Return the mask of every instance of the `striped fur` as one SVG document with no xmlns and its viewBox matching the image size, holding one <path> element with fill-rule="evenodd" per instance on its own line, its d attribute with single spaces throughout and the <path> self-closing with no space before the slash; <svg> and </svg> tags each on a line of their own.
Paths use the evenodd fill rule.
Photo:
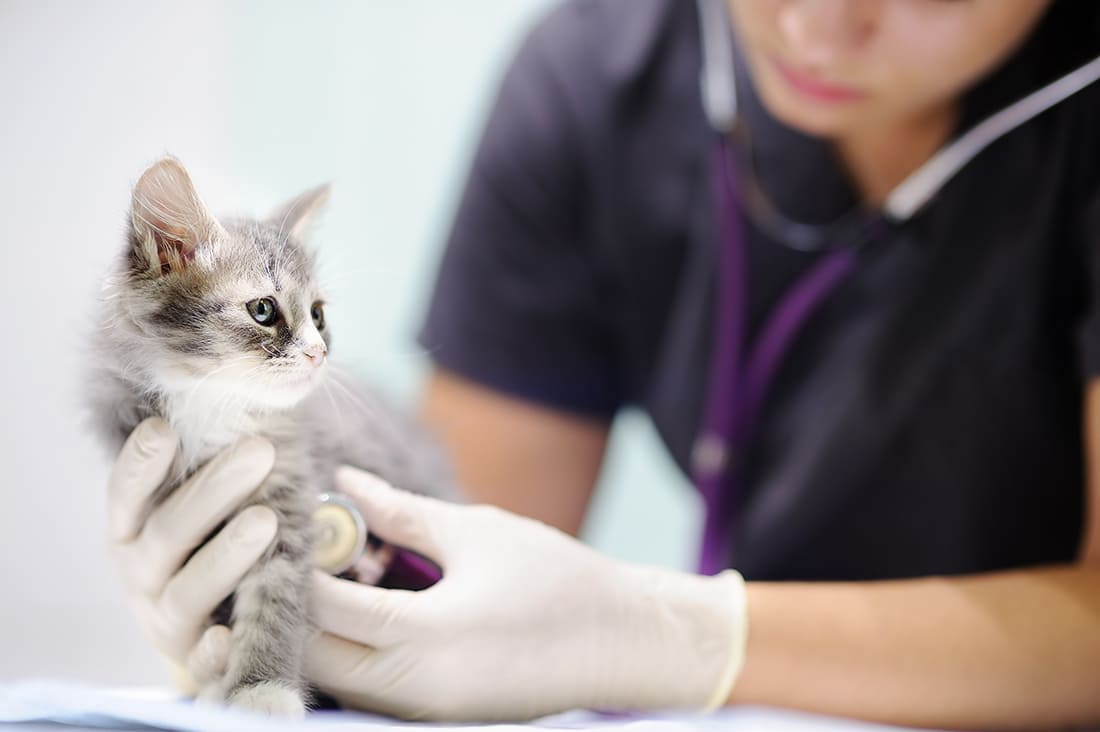
<svg viewBox="0 0 1100 732">
<path fill-rule="evenodd" d="M 150 167 L 135 186 L 126 248 L 107 284 L 102 317 L 95 336 L 89 393 L 96 430 L 114 453 L 141 419 L 157 414 L 168 420 L 180 438 L 180 449 L 169 478 L 156 492 L 149 511 L 215 454 L 247 435 L 260 435 L 276 445 L 276 465 L 252 501 L 272 508 L 280 518 L 277 539 L 236 590 L 232 606 L 233 653 L 226 675 L 201 691 L 201 697 L 273 713 L 300 713 L 307 702 L 307 681 L 301 677 L 302 650 L 311 630 L 307 588 L 313 541 L 310 520 L 316 494 L 331 489 L 332 471 L 341 462 L 373 470 L 397 484 L 421 492 L 454 497 L 453 484 L 440 451 L 414 424 L 378 397 L 310 362 L 305 349 L 329 343 L 328 327 L 315 328 L 310 306 L 324 300 L 316 279 L 314 255 L 301 243 L 301 236 L 326 196 L 326 189 L 311 190 L 288 203 L 267 220 L 219 221 L 209 214 L 179 161 L 167 157 Z M 270 326 L 261 325 L 248 313 L 247 302 L 268 296 L 277 302 L 282 318 Z"/>
</svg>

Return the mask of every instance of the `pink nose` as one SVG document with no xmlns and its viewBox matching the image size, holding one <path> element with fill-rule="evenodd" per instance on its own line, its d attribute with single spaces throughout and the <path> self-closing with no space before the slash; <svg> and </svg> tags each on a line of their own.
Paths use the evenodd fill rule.
<svg viewBox="0 0 1100 732">
<path fill-rule="evenodd" d="M 327 355 L 327 348 L 322 344 L 317 344 L 304 349 L 304 354 L 309 360 L 313 366 L 317 367 L 323 364 Z"/>
</svg>

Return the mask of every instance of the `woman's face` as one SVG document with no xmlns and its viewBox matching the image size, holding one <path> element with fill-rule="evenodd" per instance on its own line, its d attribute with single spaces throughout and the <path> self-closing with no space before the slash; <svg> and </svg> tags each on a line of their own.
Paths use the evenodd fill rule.
<svg viewBox="0 0 1100 732">
<path fill-rule="evenodd" d="M 1023 41 L 1052 0 L 728 0 L 737 36 L 746 55 L 752 78 L 767 109 L 786 124 L 809 134 L 837 139 L 871 129 L 916 123 L 951 108 L 958 95 L 1007 57 Z"/>
</svg>

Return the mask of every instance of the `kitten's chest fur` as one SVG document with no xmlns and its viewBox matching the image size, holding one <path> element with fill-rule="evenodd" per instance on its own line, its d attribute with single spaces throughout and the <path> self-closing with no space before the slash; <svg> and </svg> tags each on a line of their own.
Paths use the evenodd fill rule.
<svg viewBox="0 0 1100 732">
<path fill-rule="evenodd" d="M 274 444 L 278 452 L 293 451 L 301 457 L 309 453 L 310 441 L 301 433 L 300 416 L 297 409 L 274 413 L 227 408 L 225 402 L 233 396 L 214 393 L 170 395 L 163 397 L 151 406 L 170 424 L 180 440 L 180 463 L 188 468 L 187 473 L 205 463 L 223 450 L 247 437 L 254 436 L 265 438 Z"/>
<path fill-rule="evenodd" d="M 132 379 L 128 371 L 111 362 L 106 349 L 89 382 L 88 394 L 93 425 L 113 455 L 118 452 L 126 438 L 141 421 L 155 415 L 167 420 L 181 441 L 169 481 L 158 490 L 152 503 L 156 504 L 211 459 L 246 436 L 258 436 L 274 445 L 277 459 L 272 474 L 281 477 L 280 484 L 286 486 L 295 482 L 309 499 L 320 493 L 333 490 L 334 469 L 345 464 L 372 471 L 402 488 L 455 500 L 458 495 L 446 457 L 436 442 L 404 413 L 361 384 L 333 374 L 326 377 L 331 384 L 287 411 L 261 413 L 238 410 L 231 414 L 226 410 L 228 395 L 213 392 L 186 395 L 148 389 L 146 379 Z"/>
<path fill-rule="evenodd" d="M 305 527 L 304 518 L 312 508 L 312 498 L 324 490 L 321 484 L 322 466 L 318 464 L 315 437 L 309 432 L 304 406 L 278 412 L 260 412 L 226 407 L 226 401 L 231 395 L 208 393 L 163 397 L 154 407 L 179 437 L 179 449 L 172 473 L 174 479 L 162 486 L 153 502 L 161 501 L 199 468 L 220 453 L 248 437 L 260 437 L 275 447 L 275 462 L 271 471 L 253 494 L 248 503 L 262 503 L 276 511 L 282 521 L 295 517 L 294 523 Z"/>
</svg>

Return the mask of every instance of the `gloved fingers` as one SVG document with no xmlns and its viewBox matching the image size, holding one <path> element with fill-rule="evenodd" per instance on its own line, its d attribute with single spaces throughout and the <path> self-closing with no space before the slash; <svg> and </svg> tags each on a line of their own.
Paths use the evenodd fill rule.
<svg viewBox="0 0 1100 732">
<path fill-rule="evenodd" d="M 111 541 L 126 542 L 135 538 L 140 531 L 146 505 L 150 497 L 164 480 L 174 458 L 178 441 L 166 422 L 158 417 L 151 417 L 140 423 L 129 436 L 114 463 L 108 483 L 108 534 Z"/>
<path fill-rule="evenodd" d="M 277 529 L 277 517 L 271 509 L 264 506 L 254 505 L 244 509 L 195 554 L 167 583 L 157 603 L 157 610 L 165 625 L 173 628 L 188 629 L 187 635 L 193 637 L 217 607 L 239 584 L 244 575 L 264 553 L 274 537 Z"/>
<path fill-rule="evenodd" d="M 206 629 L 187 657 L 186 668 L 187 672 L 194 681 L 196 688 L 201 688 L 210 682 L 222 676 L 226 670 L 231 647 L 231 632 L 229 628 L 223 625 L 214 625 Z"/>
<path fill-rule="evenodd" d="M 378 648 L 389 646 L 416 636 L 422 629 L 416 618 L 415 607 L 421 599 L 418 592 L 381 588 L 335 578 L 316 570 L 313 575 L 312 596 L 316 623 L 322 631 L 367 646 Z"/>
<path fill-rule="evenodd" d="M 195 697 L 198 693 L 199 689 L 195 680 L 190 673 L 183 665 L 168 657 L 164 657 L 164 661 L 167 666 L 174 686 L 178 692 L 188 697 Z"/>
<path fill-rule="evenodd" d="M 396 700 L 390 692 L 393 682 L 382 677 L 376 662 L 383 652 L 322 632 L 311 639 L 306 648 L 303 668 L 306 679 L 344 704 L 371 711 L 392 714 L 399 713 L 394 707 Z"/>
<path fill-rule="evenodd" d="M 124 588 L 132 598 L 141 598 L 151 609 L 155 607 L 155 602 L 168 578 L 163 576 L 159 566 L 147 561 L 146 553 L 140 542 L 130 542 L 118 543 L 110 542 L 107 547 L 111 562 L 121 577 Z"/>
<path fill-rule="evenodd" d="M 398 489 L 371 473 L 344 466 L 336 471 L 335 479 L 338 489 L 354 501 L 365 519 L 369 532 L 391 543 L 414 550 L 432 560 L 446 570 L 445 548 L 442 542 L 449 519 L 448 513 L 454 506 L 437 500 Z"/>
<path fill-rule="evenodd" d="M 136 543 L 144 566 L 138 579 L 145 591 L 155 595 L 183 563 L 188 554 L 205 539 L 216 526 L 221 522 L 257 488 L 272 468 L 274 461 L 274 447 L 266 441 L 258 438 L 247 438 L 218 455 L 200 469 L 151 513 Z"/>
</svg>

